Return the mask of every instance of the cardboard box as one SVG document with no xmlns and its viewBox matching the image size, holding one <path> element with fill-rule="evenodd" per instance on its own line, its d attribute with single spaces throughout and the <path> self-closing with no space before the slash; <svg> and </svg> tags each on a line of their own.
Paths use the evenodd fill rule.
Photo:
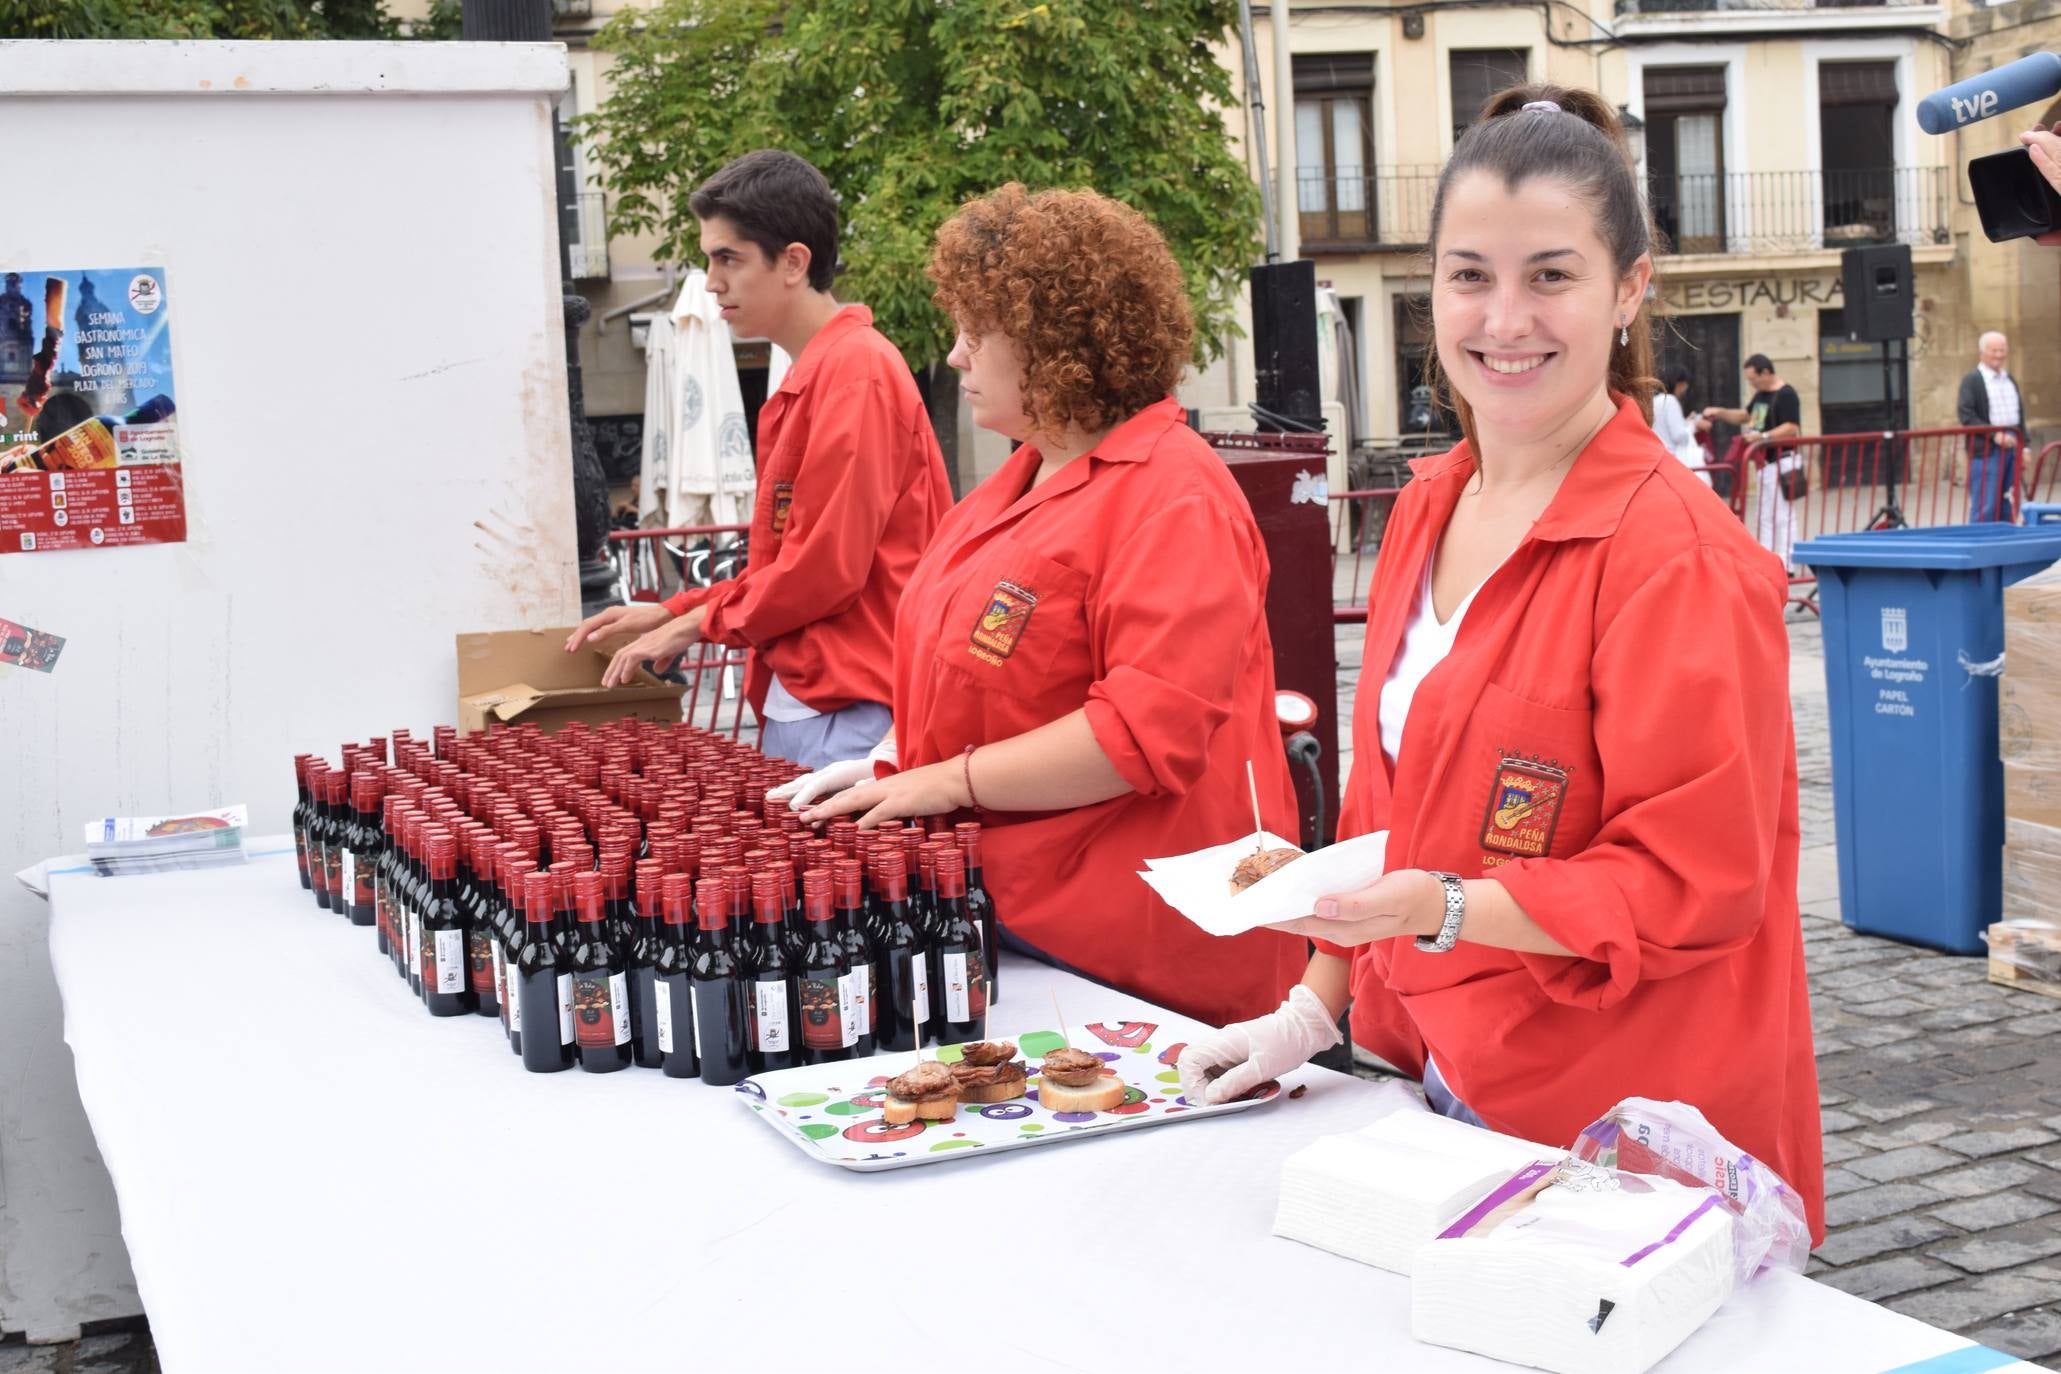
<svg viewBox="0 0 2061 1374">
<path fill-rule="evenodd" d="M 573 627 L 551 629 L 460 634 L 456 639 L 458 688 L 457 725 L 461 731 L 482 729 L 494 722 L 510 724 L 534 723 L 551 733 L 576 720 L 596 725 L 624 717 L 674 722 L 681 719 L 681 690 L 640 671 L 637 682 L 606 690 L 599 685 L 614 648 L 566 654 L 562 648 Z"/>
</svg>

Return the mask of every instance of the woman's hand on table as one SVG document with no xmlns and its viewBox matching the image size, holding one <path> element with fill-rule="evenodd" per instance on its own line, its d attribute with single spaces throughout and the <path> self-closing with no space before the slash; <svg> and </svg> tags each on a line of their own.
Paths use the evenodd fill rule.
<svg viewBox="0 0 2061 1374">
<path fill-rule="evenodd" d="M 1426 870 L 1396 870 L 1357 890 L 1320 898 L 1311 916 L 1276 924 L 1271 928 L 1348 947 L 1404 936 L 1436 936 L 1443 922 L 1445 906 L 1443 885 Z"/>
<path fill-rule="evenodd" d="M 1299 983 L 1277 1011 L 1197 1037 L 1185 1047 L 1177 1063 L 1183 1096 L 1192 1104 L 1209 1105 L 1236 1100 L 1267 1082 L 1306 1063 L 1313 1055 L 1340 1042 L 1335 1019 L 1315 991 Z"/>
<path fill-rule="evenodd" d="M 860 829 L 872 829 L 883 821 L 945 814 L 970 807 L 961 759 L 953 759 L 892 774 L 886 778 L 851 787 L 801 813 L 804 821 L 813 826 L 856 814 Z"/>
</svg>

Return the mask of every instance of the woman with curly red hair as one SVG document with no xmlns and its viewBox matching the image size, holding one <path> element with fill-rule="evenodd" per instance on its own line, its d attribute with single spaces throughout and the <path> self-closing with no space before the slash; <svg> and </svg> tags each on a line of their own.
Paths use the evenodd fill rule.
<svg viewBox="0 0 2061 1374">
<path fill-rule="evenodd" d="M 1252 762 L 1268 829 L 1295 834 L 1295 803 L 1275 721 L 1271 641 L 1263 610 L 1269 563 L 1252 513 L 1221 460 L 1189 426 L 1171 391 L 1191 354 L 1192 326 L 1181 273 L 1158 232 L 1139 214 L 1091 191 L 1027 191 L 1014 183 L 966 205 L 940 229 L 929 268 L 938 303 L 960 330 L 951 356 L 976 423 L 1022 442 L 1004 466 L 948 514 L 905 590 L 895 628 L 895 733 L 901 771 L 847 791 L 808 812 L 811 821 L 858 813 L 862 824 L 976 808 L 985 815 L 986 876 L 1011 945 L 1219 1025 L 1270 1008 L 1306 960 L 1302 939 L 1272 931 L 1219 940 L 1164 906 L 1135 876 L 1142 860 L 1239 838 L 1252 825 L 1245 766 Z"/>
</svg>

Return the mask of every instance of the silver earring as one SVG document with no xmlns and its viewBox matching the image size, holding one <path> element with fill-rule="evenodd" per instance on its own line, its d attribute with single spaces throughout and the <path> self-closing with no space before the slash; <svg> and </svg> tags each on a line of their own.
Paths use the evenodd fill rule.
<svg viewBox="0 0 2061 1374">
<path fill-rule="evenodd" d="M 1628 345 L 1629 336 L 1627 323 L 1621 318 L 1620 325 L 1620 346 Z"/>
</svg>

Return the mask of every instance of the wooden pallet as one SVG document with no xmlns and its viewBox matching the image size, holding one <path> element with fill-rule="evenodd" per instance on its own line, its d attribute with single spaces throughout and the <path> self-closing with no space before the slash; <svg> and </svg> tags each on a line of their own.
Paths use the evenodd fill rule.
<svg viewBox="0 0 2061 1374">
<path fill-rule="evenodd" d="M 2001 922 L 1988 927 L 1986 936 L 1989 946 L 1988 979 L 1993 983 L 2061 999 L 2061 927 Z"/>
</svg>

